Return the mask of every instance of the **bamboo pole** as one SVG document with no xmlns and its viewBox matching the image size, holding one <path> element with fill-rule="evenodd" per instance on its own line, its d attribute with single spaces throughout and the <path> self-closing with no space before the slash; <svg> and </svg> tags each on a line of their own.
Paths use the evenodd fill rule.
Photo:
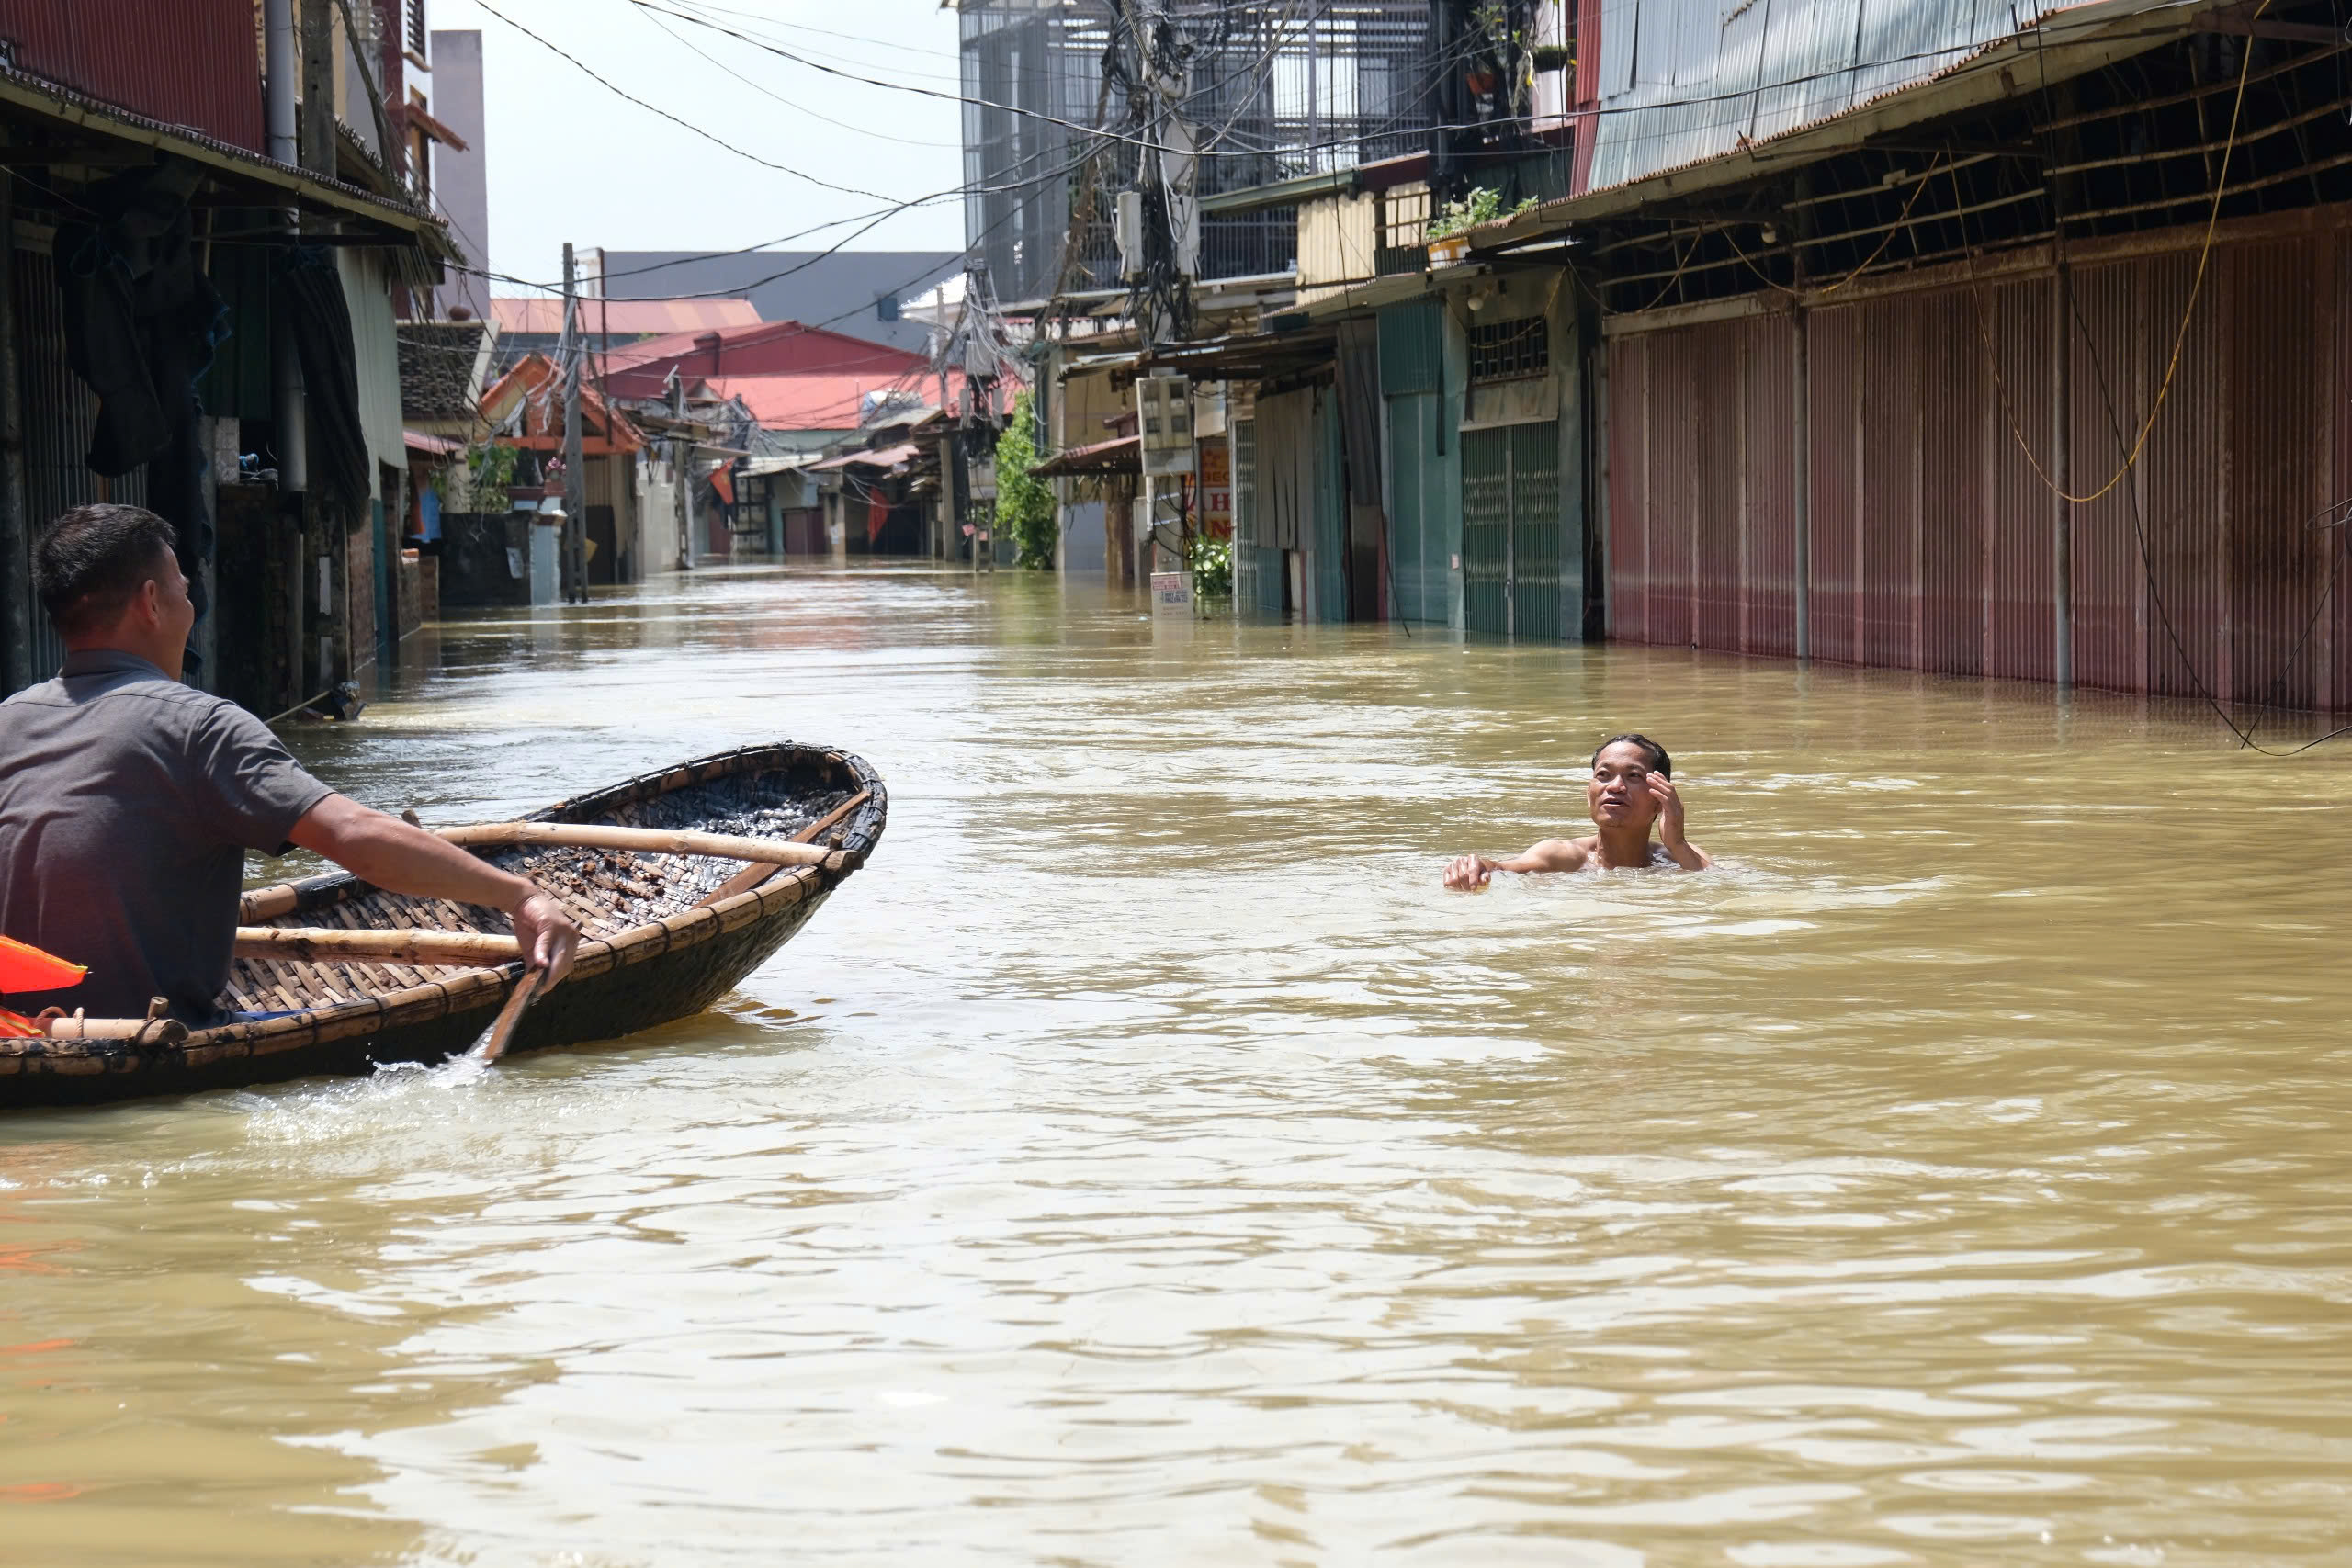
<svg viewBox="0 0 2352 1568">
<path fill-rule="evenodd" d="M 602 825 L 514 821 L 435 829 L 445 840 L 465 847 L 531 845 L 605 849 L 733 859 L 751 863 L 789 866 L 823 865 L 842 855 L 839 866 L 855 863 L 851 852 L 781 840 L 687 830 L 663 830 Z"/>
<path fill-rule="evenodd" d="M 524 843 L 628 850 L 735 859 L 769 866 L 826 865 L 829 869 L 851 869 L 863 862 L 858 853 L 805 842 L 843 818 L 870 798 L 870 791 L 859 795 L 788 841 L 683 830 L 671 831 L 605 826 L 515 822 L 456 827 L 434 830 L 448 841 L 467 847 L 494 847 Z M 271 919 L 295 911 L 299 898 L 291 883 L 245 892 L 241 902 L 241 920 L 247 922 Z"/>
<path fill-rule="evenodd" d="M 299 962 L 339 962 L 364 961 L 428 966 L 483 967 L 514 962 L 523 956 L 517 940 L 509 935 L 422 929 L 283 928 L 243 926 L 236 931 L 235 957 Z"/>
</svg>

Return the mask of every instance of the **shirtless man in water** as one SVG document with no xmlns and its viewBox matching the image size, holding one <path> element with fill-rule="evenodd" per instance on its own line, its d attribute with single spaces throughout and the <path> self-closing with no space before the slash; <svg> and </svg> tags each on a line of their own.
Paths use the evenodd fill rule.
<svg viewBox="0 0 2352 1568">
<path fill-rule="evenodd" d="M 1640 734 L 1623 734 L 1606 740 L 1594 753 L 1587 793 L 1589 811 L 1599 831 L 1588 839 L 1540 840 L 1520 855 L 1498 859 L 1473 853 L 1458 857 L 1445 866 L 1444 886 L 1464 891 L 1484 889 L 1495 871 L 1520 873 L 1574 872 L 1594 864 L 1603 869 L 1657 867 L 1668 863 L 1687 871 L 1704 870 L 1713 863 L 1685 837 L 1685 810 L 1670 777 L 1671 761 L 1664 747 Z M 1654 825 L 1660 841 L 1651 842 Z"/>
</svg>

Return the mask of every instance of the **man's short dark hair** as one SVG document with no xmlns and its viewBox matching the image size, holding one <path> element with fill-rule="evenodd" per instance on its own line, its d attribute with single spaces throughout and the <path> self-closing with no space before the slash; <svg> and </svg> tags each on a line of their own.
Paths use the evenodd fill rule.
<svg viewBox="0 0 2352 1568">
<path fill-rule="evenodd" d="M 56 518 L 41 536 L 34 552 L 33 576 L 40 601 L 61 634 L 71 637 L 111 624 L 144 582 L 154 578 L 164 558 L 176 559 L 177 536 L 172 524 L 144 508 L 120 503 L 100 503 L 74 508 Z"/>
<path fill-rule="evenodd" d="M 1616 744 L 1628 743 L 1642 749 L 1648 754 L 1650 770 L 1670 780 L 1671 776 L 1671 759 L 1662 745 L 1639 733 L 1623 733 L 1609 738 L 1595 749 L 1589 766 L 1596 765 L 1600 752 Z"/>
</svg>

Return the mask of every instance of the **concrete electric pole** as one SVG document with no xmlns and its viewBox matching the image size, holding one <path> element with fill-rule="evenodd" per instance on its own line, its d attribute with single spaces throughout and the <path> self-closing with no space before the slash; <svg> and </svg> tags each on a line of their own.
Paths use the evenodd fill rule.
<svg viewBox="0 0 2352 1568">
<path fill-rule="evenodd" d="M 585 491 L 581 407 L 582 341 L 579 326 L 574 248 L 568 241 L 563 249 L 565 307 L 560 353 L 563 389 L 563 520 L 560 558 L 562 592 L 565 603 L 587 603 L 584 541 Z"/>
</svg>

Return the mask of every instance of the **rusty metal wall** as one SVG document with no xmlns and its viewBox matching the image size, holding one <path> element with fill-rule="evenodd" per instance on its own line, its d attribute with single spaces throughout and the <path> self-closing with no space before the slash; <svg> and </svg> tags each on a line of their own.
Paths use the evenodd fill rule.
<svg viewBox="0 0 2352 1568">
<path fill-rule="evenodd" d="M 16 67 L 153 120 L 188 126 L 216 140 L 258 153 L 266 150 L 256 6 L 246 0 L 0 0 L 0 36 L 14 43 Z"/>
<path fill-rule="evenodd" d="M 2055 292 L 2051 280 L 2036 279 L 1966 289 L 1967 330 L 1979 351 L 1987 396 L 1969 423 L 1979 434 L 1985 457 L 1984 578 L 1983 674 L 1996 678 L 2050 681 L 2054 676 L 2054 612 L 2052 604 L 2053 497 L 2036 467 L 2050 462 L 2052 388 L 2048 368 L 2054 339 Z"/>
<path fill-rule="evenodd" d="M 1774 321 L 1747 321 L 1739 338 L 1740 457 L 1738 477 L 1741 525 L 1740 649 L 1748 653 L 1792 656 L 1795 644 L 1794 561 L 1793 338 L 1784 322 Z"/>
<path fill-rule="evenodd" d="M 1606 547 L 1605 624 L 1611 637 L 1634 642 L 1654 642 L 1648 613 L 1648 522 L 1651 497 L 1646 437 L 1654 423 L 1649 412 L 1649 336 L 1619 338 L 1608 346 L 1609 395 L 1602 439 L 1608 444 L 1609 500 Z"/>
<path fill-rule="evenodd" d="M 1649 470 L 1649 524 L 1645 533 L 1650 641 L 1688 647 L 1696 643 L 1693 561 L 1694 519 L 1702 491 L 1697 468 L 1721 434 L 1692 405 L 1695 386 L 1711 355 L 1724 352 L 1718 335 L 1671 333 L 1652 344 L 1648 394 L 1650 424 L 1646 444 Z"/>
<path fill-rule="evenodd" d="M 2075 678 L 2085 686 L 2290 708 L 2352 709 L 2352 525 L 2329 529 L 2352 473 L 2352 238 L 2339 230 L 2217 247 L 2183 335 L 2199 260 L 2193 249 L 2075 266 L 2069 320 L 2071 490 L 2106 492 L 2072 507 Z M 1811 312 L 1811 622 L 1815 657 L 1882 667 L 2048 681 L 2054 671 L 2052 391 L 2060 286 L 2047 275 L 1897 294 Z M 1792 325 L 1786 314 L 1771 313 L 1611 336 L 1609 623 L 1618 639 L 1766 653 L 1792 650 Z M 2142 455 L 2109 488 L 2136 444 Z"/>
<path fill-rule="evenodd" d="M 1811 557 L 1810 627 L 1813 657 L 1851 663 L 1858 659 L 1860 606 L 1857 550 L 1856 441 L 1856 365 L 1863 350 L 1852 311 L 1815 312 L 1810 321 L 1808 408 L 1810 425 Z"/>
</svg>

